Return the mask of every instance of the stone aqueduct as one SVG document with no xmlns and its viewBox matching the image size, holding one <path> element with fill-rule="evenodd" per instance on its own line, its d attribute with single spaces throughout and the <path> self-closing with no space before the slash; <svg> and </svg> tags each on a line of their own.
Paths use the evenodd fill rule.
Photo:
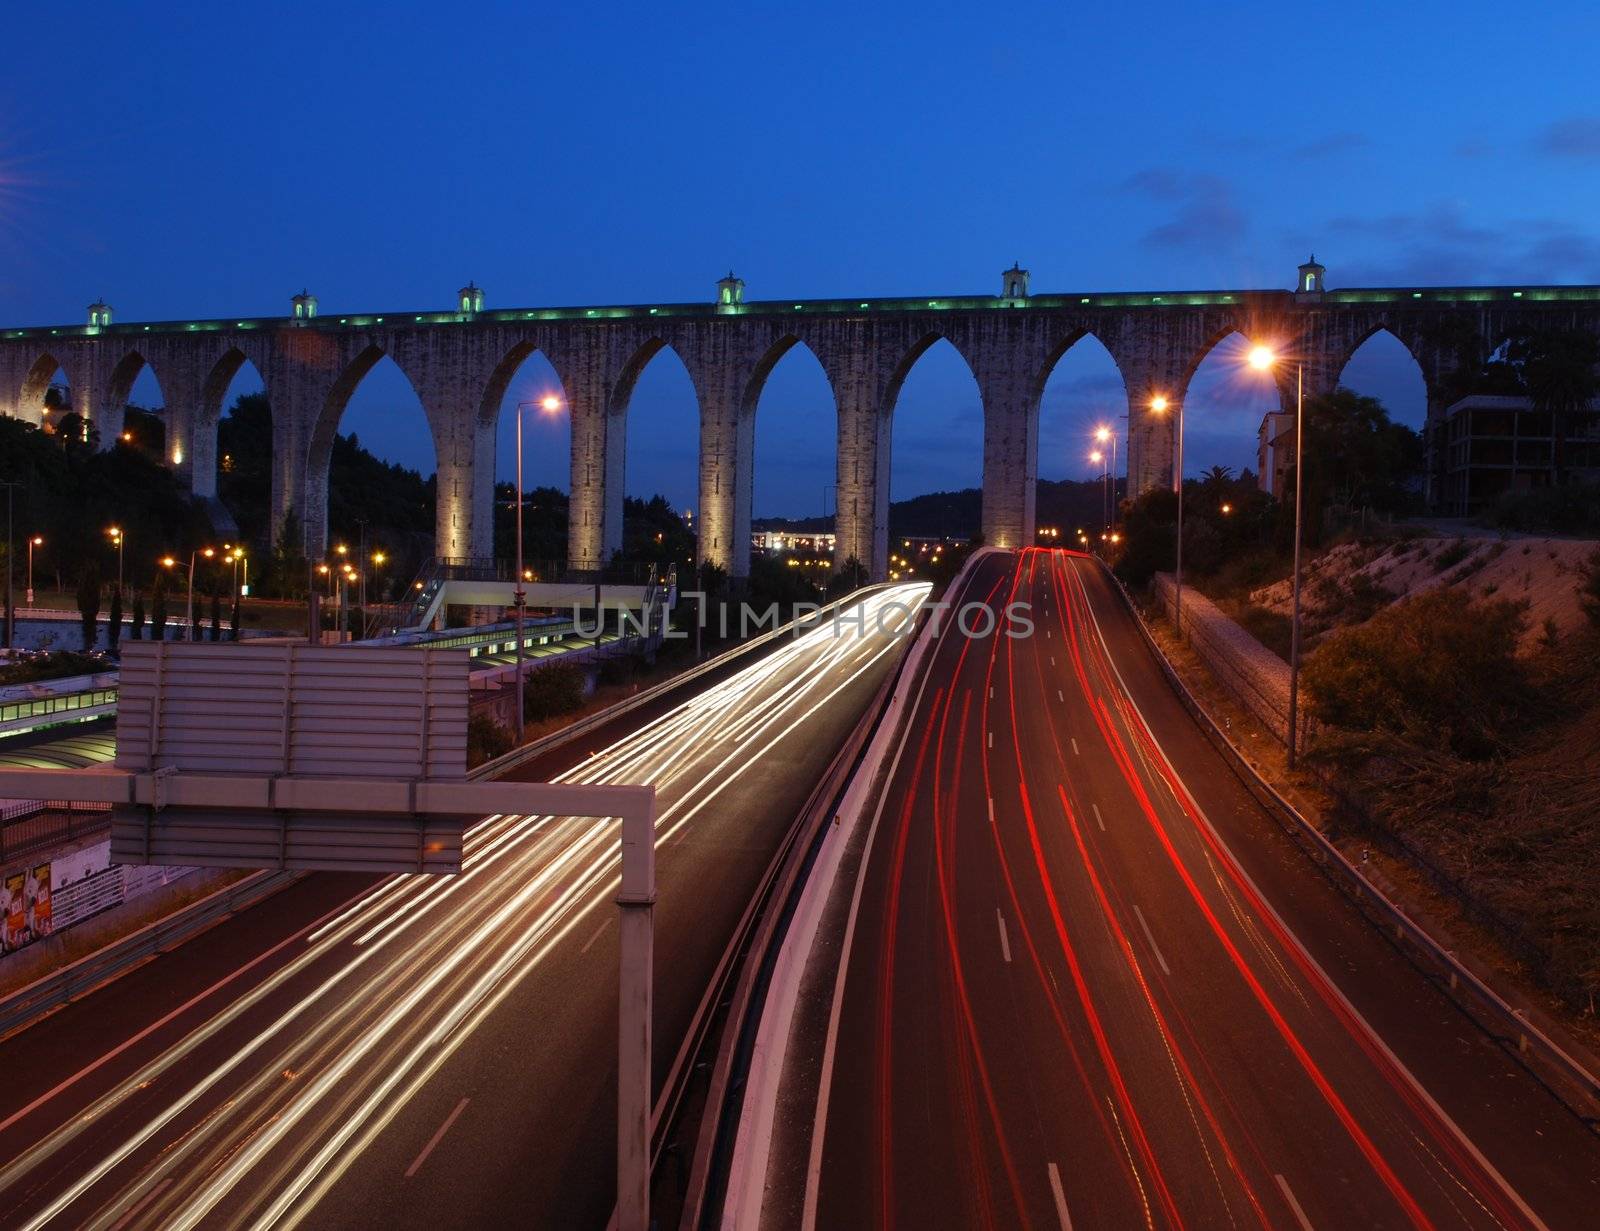
<svg viewBox="0 0 1600 1231">
<path fill-rule="evenodd" d="M 104 303 L 91 307 L 89 325 L 0 330 L 0 412 L 38 423 L 57 367 L 66 371 L 74 409 L 113 442 L 133 383 L 145 364 L 154 369 L 166 403 L 167 459 L 199 497 L 215 495 L 217 424 L 229 383 L 248 358 L 263 377 L 273 420 L 272 510 L 274 527 L 294 508 L 313 554 L 325 547 L 328 469 L 333 438 L 350 394 L 380 357 L 390 356 L 410 380 L 427 416 L 438 460 L 437 553 L 446 558 L 490 556 L 496 419 L 513 372 L 534 350 L 544 354 L 560 378 L 571 421 L 570 566 L 594 569 L 621 545 L 626 414 L 636 378 L 655 353 L 670 346 L 686 367 L 700 403 L 699 528 L 701 557 L 742 576 L 749 567 L 754 411 L 768 373 L 791 346 L 808 346 L 831 382 L 837 413 L 837 561 L 857 557 L 878 577 L 886 571 L 891 417 L 909 367 L 936 339 L 947 339 L 965 359 L 978 382 L 984 416 L 982 530 L 987 542 L 1007 547 L 1033 542 L 1040 397 L 1055 362 L 1086 334 L 1099 339 L 1122 372 L 1129 404 L 1128 463 L 1132 491 L 1172 482 L 1173 416 L 1149 410 L 1158 394 L 1175 410 L 1210 348 L 1236 331 L 1304 360 L 1308 394 L 1330 390 L 1353 351 L 1380 329 L 1394 334 L 1417 360 L 1427 388 L 1430 423 L 1439 414 L 1451 371 L 1516 329 L 1542 326 L 1600 328 L 1600 287 L 1323 289 L 1321 266 L 1302 265 L 1296 290 L 1030 295 L 1026 270 L 1007 270 L 999 297 L 749 302 L 730 273 L 713 302 L 654 306 L 486 310 L 476 286 L 459 292 L 456 311 L 318 316 L 314 297 L 297 295 L 290 318 L 114 324 Z M 1277 378 L 1284 407 L 1292 406 L 1294 369 L 1282 367 Z"/>
</svg>

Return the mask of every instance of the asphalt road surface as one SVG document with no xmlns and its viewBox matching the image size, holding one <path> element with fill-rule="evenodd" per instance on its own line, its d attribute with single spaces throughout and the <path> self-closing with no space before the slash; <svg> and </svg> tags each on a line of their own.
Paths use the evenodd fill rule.
<svg viewBox="0 0 1600 1231">
<path fill-rule="evenodd" d="M 613 1204 L 617 991 L 615 824 L 536 816 L 496 816 L 470 830 L 460 877 L 316 875 L 0 1044 L 0 1227 L 20 1231 L 44 1227 L 315 1227 L 602 1226 Z M 662 1080 L 733 927 L 783 833 L 906 642 L 876 630 L 894 628 L 927 593 L 921 584 L 872 594 L 864 631 L 848 620 L 786 643 L 559 775 L 564 781 L 652 783 L 657 787 L 656 1080 Z"/>
<path fill-rule="evenodd" d="M 1173 695 L 1129 615 L 1094 561 L 1060 552 L 1034 551 L 982 560 L 962 600 L 1030 604 L 1031 634 L 964 638 L 947 618 L 870 841 L 825 1070 L 806 1192 L 807 1224 L 822 1227 L 1222 1228 L 1593 1227 L 1600 1225 L 1600 1140 L 1487 1039 L 1346 902 L 1256 804 Z"/>
</svg>

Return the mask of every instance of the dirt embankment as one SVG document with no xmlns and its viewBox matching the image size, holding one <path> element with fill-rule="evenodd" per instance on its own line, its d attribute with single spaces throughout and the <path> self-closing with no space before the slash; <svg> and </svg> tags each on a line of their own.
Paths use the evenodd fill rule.
<svg viewBox="0 0 1600 1231">
<path fill-rule="evenodd" d="M 1500 599 L 1525 604 L 1524 650 L 1566 639 L 1583 628 L 1586 620 L 1578 599 L 1578 581 L 1583 567 L 1600 545 L 1594 540 L 1531 538 L 1496 539 L 1447 537 L 1419 537 L 1388 543 L 1357 542 L 1339 545 L 1308 562 L 1302 581 L 1302 611 L 1307 634 L 1312 640 L 1335 628 L 1364 621 L 1390 603 L 1442 585 L 1465 589 L 1474 599 Z M 1290 610 L 1290 583 L 1286 579 L 1251 591 L 1249 604 L 1285 618 Z"/>
</svg>

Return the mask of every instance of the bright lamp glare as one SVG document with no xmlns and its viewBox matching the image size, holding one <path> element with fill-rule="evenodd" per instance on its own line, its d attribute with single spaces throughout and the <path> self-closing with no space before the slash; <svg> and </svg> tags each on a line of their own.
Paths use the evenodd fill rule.
<svg viewBox="0 0 1600 1231">
<path fill-rule="evenodd" d="M 1103 426 L 1098 428 L 1095 434 L 1095 439 L 1102 443 L 1108 442 L 1112 436 L 1109 428 Z"/>
<path fill-rule="evenodd" d="M 561 407 L 561 401 L 559 397 L 553 394 L 545 396 L 541 401 L 540 406 L 547 412 L 553 412 L 558 411 Z"/>
<path fill-rule="evenodd" d="M 1150 405 L 1152 410 L 1158 412 L 1162 412 L 1167 409 L 1169 404 L 1167 398 L 1158 394 L 1151 401 Z"/>
<path fill-rule="evenodd" d="M 1252 348 L 1248 355 L 1249 365 L 1258 370 L 1266 370 L 1274 365 L 1276 358 L 1272 350 L 1265 346 L 1258 345 Z"/>
</svg>

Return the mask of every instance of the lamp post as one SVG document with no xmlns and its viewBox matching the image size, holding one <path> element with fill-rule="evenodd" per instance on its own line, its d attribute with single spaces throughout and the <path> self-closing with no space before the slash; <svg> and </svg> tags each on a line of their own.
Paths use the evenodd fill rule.
<svg viewBox="0 0 1600 1231">
<path fill-rule="evenodd" d="M 1109 495 L 1107 514 L 1107 527 L 1114 523 L 1117 502 L 1116 497 L 1116 478 L 1118 443 L 1116 433 L 1108 426 L 1103 425 L 1096 430 L 1095 440 L 1103 446 L 1110 443 L 1110 468 L 1108 473 Z"/>
<path fill-rule="evenodd" d="M 186 608 L 186 620 L 187 624 L 186 639 L 192 641 L 196 640 L 193 611 L 194 582 L 197 557 L 202 556 L 208 559 L 214 558 L 215 552 L 214 548 L 206 547 L 191 552 L 188 570 L 188 582 Z"/>
<path fill-rule="evenodd" d="M 513 593 L 515 614 L 515 729 L 518 745 L 522 743 L 525 732 L 524 705 L 524 631 L 526 607 L 523 515 L 524 509 L 523 450 L 523 408 L 536 405 L 545 412 L 553 414 L 561 409 L 561 400 L 556 394 L 547 394 L 536 402 L 518 402 L 516 409 L 516 504 L 515 531 L 515 588 Z"/>
<path fill-rule="evenodd" d="M 42 536 L 35 535 L 29 537 L 28 542 L 26 596 L 26 604 L 31 608 L 34 602 L 34 589 L 32 580 L 34 549 L 45 542 Z"/>
<path fill-rule="evenodd" d="M 1288 705 L 1287 764 L 1290 769 L 1295 768 L 1298 742 L 1298 677 L 1301 637 L 1300 601 L 1304 481 L 1303 462 L 1304 363 L 1302 359 L 1296 358 L 1295 476 L 1295 501 L 1292 574 L 1290 672 Z M 1271 370 L 1278 362 L 1278 357 L 1269 347 L 1257 345 L 1249 352 L 1249 365 L 1259 371 Z"/>
<path fill-rule="evenodd" d="M 1183 482 L 1182 477 L 1184 433 L 1183 405 L 1180 400 L 1177 409 L 1177 439 L 1175 473 L 1177 496 L 1177 530 L 1175 574 L 1174 625 L 1178 637 L 1182 637 L 1181 612 L 1183 527 Z M 1158 394 L 1151 399 L 1150 408 L 1157 413 L 1165 413 L 1169 408 L 1169 401 L 1165 396 Z"/>
<path fill-rule="evenodd" d="M 1109 505 L 1109 499 L 1107 487 L 1107 480 L 1108 472 L 1103 466 L 1102 471 L 1102 507 L 1103 525 L 1108 525 L 1107 512 Z M 1094 464 L 1101 465 L 1105 460 L 1105 455 L 1097 448 L 1089 453 L 1089 458 Z"/>
</svg>

